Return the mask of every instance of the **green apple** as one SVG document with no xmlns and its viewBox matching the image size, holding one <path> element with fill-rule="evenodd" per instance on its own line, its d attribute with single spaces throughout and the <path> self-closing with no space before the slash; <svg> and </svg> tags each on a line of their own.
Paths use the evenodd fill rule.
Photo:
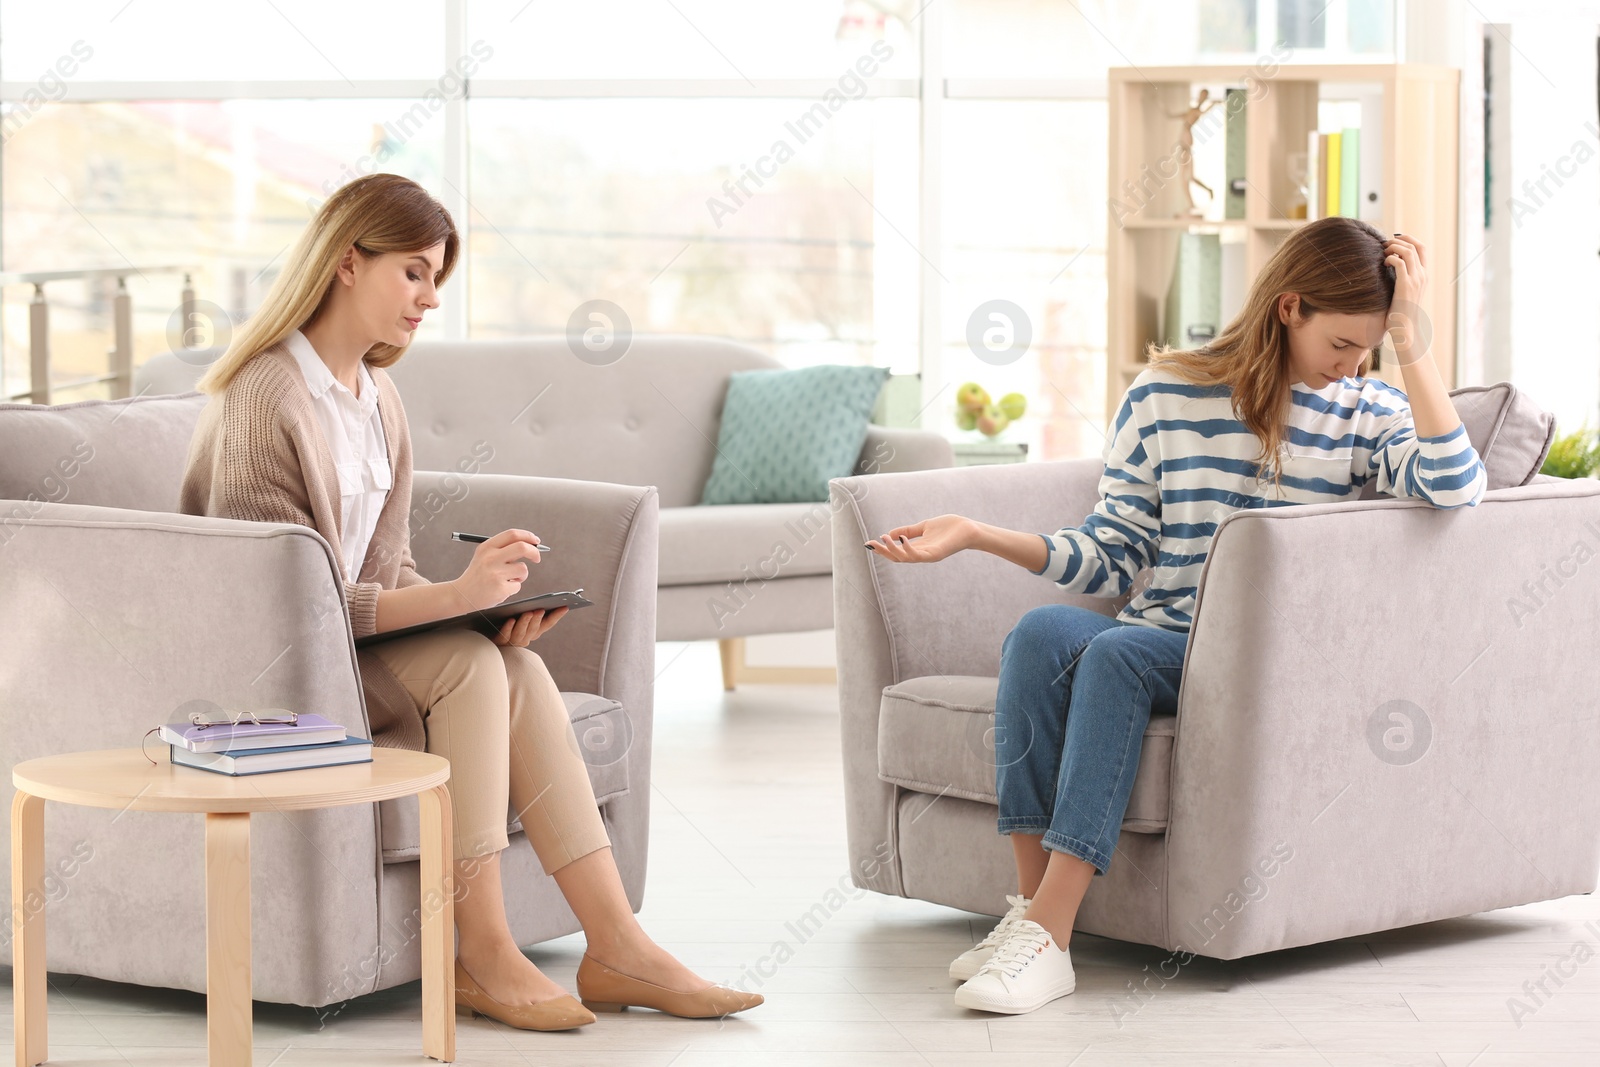
<svg viewBox="0 0 1600 1067">
<path fill-rule="evenodd" d="M 1016 392 L 1005 394 L 997 404 L 1009 420 L 1021 419 L 1026 410 L 1026 399 L 1024 395 Z"/>
<path fill-rule="evenodd" d="M 960 409 L 977 413 L 990 403 L 990 396 L 981 386 L 974 382 L 967 382 L 959 387 L 956 398 L 957 405 Z"/>
<path fill-rule="evenodd" d="M 956 414 L 956 421 L 959 428 L 964 431 L 970 431 L 976 428 L 977 415 L 972 411 L 964 409 L 959 409 Z"/>
<path fill-rule="evenodd" d="M 1006 415 L 997 405 L 989 404 L 984 409 L 977 417 L 976 421 L 977 429 L 985 435 L 992 437 L 1003 431 L 1009 424 L 1010 420 Z"/>
</svg>

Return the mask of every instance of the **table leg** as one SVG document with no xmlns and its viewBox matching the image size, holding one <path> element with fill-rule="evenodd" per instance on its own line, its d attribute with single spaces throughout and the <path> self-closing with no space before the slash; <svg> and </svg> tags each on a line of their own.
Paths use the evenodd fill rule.
<svg viewBox="0 0 1600 1067">
<path fill-rule="evenodd" d="M 250 912 L 250 817 L 248 813 L 210 813 L 206 815 L 205 852 L 208 1054 L 211 1065 L 250 1065 L 252 1044 L 251 923 Z"/>
<path fill-rule="evenodd" d="M 418 794 L 420 817 L 420 872 L 422 1001 L 424 1054 L 440 1061 L 455 1060 L 456 1030 L 454 964 L 454 873 L 451 800 L 447 787 L 441 785 Z"/>
<path fill-rule="evenodd" d="M 11 828 L 12 908 L 15 1067 L 32 1067 L 47 1060 L 47 979 L 45 950 L 44 799 L 17 790 L 14 797 Z"/>
</svg>

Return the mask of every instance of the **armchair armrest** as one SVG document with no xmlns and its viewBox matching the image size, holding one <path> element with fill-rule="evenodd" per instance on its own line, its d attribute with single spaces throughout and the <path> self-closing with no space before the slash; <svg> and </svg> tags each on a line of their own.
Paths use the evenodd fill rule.
<svg viewBox="0 0 1600 1067">
<path fill-rule="evenodd" d="M 1238 512 L 1221 524 L 1202 573 L 1179 701 L 1167 839 L 1169 945 L 1224 959 L 1593 890 L 1600 861 L 1600 745 L 1592 667 L 1600 656 L 1595 609 L 1600 594 L 1600 483 L 1566 482 L 1492 490 L 1472 509 L 1440 512 L 1419 501 L 1385 499 Z M 1251 910 L 1250 922 L 1228 921 L 1243 906 Z"/>
<path fill-rule="evenodd" d="M 178 707 L 197 697 L 247 707 L 280 706 L 316 712 L 370 737 L 337 561 L 327 543 L 310 527 L 60 503 L 41 503 L 11 514 L 0 527 L 0 673 L 6 698 L 0 740 L 5 770 L 0 796 L 8 805 L 15 791 L 8 769 L 24 759 L 61 752 L 137 746 L 150 727 L 172 720 Z M 204 913 L 193 905 L 202 877 L 202 820 L 57 805 L 47 819 L 46 858 L 54 870 L 71 854 L 80 862 L 65 894 L 51 901 L 51 965 L 101 978 L 204 990 Z M 377 950 L 377 806 L 356 805 L 325 810 L 261 815 L 251 820 L 254 867 L 263 873 L 257 909 L 306 917 L 272 952 L 258 955 L 254 983 L 257 998 L 288 1000 L 324 989 L 316 968 L 349 976 Z M 9 852 L 10 823 L 0 823 L 0 853 Z M 331 982 L 320 1004 L 350 994 Z M 150 758 L 166 761 L 165 745 L 151 739 Z M 0 961 L 11 961 L 9 935 L 0 936 Z"/>
<path fill-rule="evenodd" d="M 310 527 L 48 502 L 0 527 L 0 677 L 7 679 L 5 764 L 57 752 L 136 745 L 148 728 L 171 720 L 178 707 L 197 697 L 247 707 L 280 706 L 313 710 L 366 735 L 367 721 L 336 561 L 327 543 Z"/>
<path fill-rule="evenodd" d="M 863 616 L 892 653 L 894 675 L 883 684 L 928 674 L 996 674 L 1001 641 L 1025 611 L 1045 603 L 1074 602 L 1110 615 L 1127 600 L 1069 595 L 1049 581 L 987 553 L 966 551 L 934 565 L 892 563 L 872 555 L 862 545 L 893 528 L 948 512 L 1000 526 L 1043 533 L 1083 521 L 1099 498 L 1098 481 L 1104 465 L 1097 458 L 1067 461 L 977 466 L 839 478 L 830 483 L 837 621 L 841 616 Z"/>
<path fill-rule="evenodd" d="M 458 577 L 472 557 L 473 545 L 448 540 L 452 530 L 490 534 L 511 528 L 528 529 L 553 548 L 532 564 L 520 595 L 582 587 L 594 606 L 574 611 L 530 646 L 541 655 L 561 690 L 600 694 L 620 701 L 632 717 L 649 715 L 653 691 L 659 500 L 656 488 L 566 479 L 481 473 L 468 476 L 448 472 L 416 471 L 413 480 L 412 551 L 419 573 L 436 582 Z"/>
<path fill-rule="evenodd" d="M 907 428 L 893 428 L 871 424 L 855 470 L 857 474 L 900 472 L 954 467 L 954 448 L 948 438 L 936 432 Z"/>
<path fill-rule="evenodd" d="M 883 688 L 905 679 L 930 675 L 997 675 L 1003 637 L 1030 608 L 1048 603 L 1075 603 L 1111 616 L 1132 593 L 1114 599 L 1070 595 L 1049 581 L 988 553 L 964 552 L 934 565 L 889 563 L 864 549 L 864 542 L 895 527 L 945 513 L 956 513 L 994 525 L 1045 533 L 1083 521 L 1096 504 L 1103 463 L 1095 458 L 1069 461 L 977 466 L 840 478 L 830 482 L 835 625 L 848 838 L 855 885 L 899 895 L 899 859 L 884 862 L 873 852 L 893 837 L 895 788 L 878 779 L 878 721 Z"/>
</svg>

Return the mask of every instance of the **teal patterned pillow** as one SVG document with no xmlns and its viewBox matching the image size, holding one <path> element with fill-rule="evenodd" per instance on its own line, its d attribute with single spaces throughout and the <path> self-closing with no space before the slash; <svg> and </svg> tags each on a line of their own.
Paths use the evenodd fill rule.
<svg viewBox="0 0 1600 1067">
<path fill-rule="evenodd" d="M 889 369 L 875 366 L 825 365 L 788 370 L 756 370 L 732 372 L 723 409 L 713 468 L 700 504 L 779 503 L 827 501 L 829 479 L 852 475 L 865 439 L 869 420 Z"/>
</svg>

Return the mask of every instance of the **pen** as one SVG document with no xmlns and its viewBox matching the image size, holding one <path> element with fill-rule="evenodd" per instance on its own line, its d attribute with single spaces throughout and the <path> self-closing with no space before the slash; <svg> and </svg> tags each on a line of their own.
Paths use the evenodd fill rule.
<svg viewBox="0 0 1600 1067">
<path fill-rule="evenodd" d="M 451 540 L 470 543 L 481 543 L 488 540 L 489 536 L 456 531 L 451 533 Z M 535 547 L 541 552 L 553 550 L 551 546 L 541 543 Z"/>
</svg>

